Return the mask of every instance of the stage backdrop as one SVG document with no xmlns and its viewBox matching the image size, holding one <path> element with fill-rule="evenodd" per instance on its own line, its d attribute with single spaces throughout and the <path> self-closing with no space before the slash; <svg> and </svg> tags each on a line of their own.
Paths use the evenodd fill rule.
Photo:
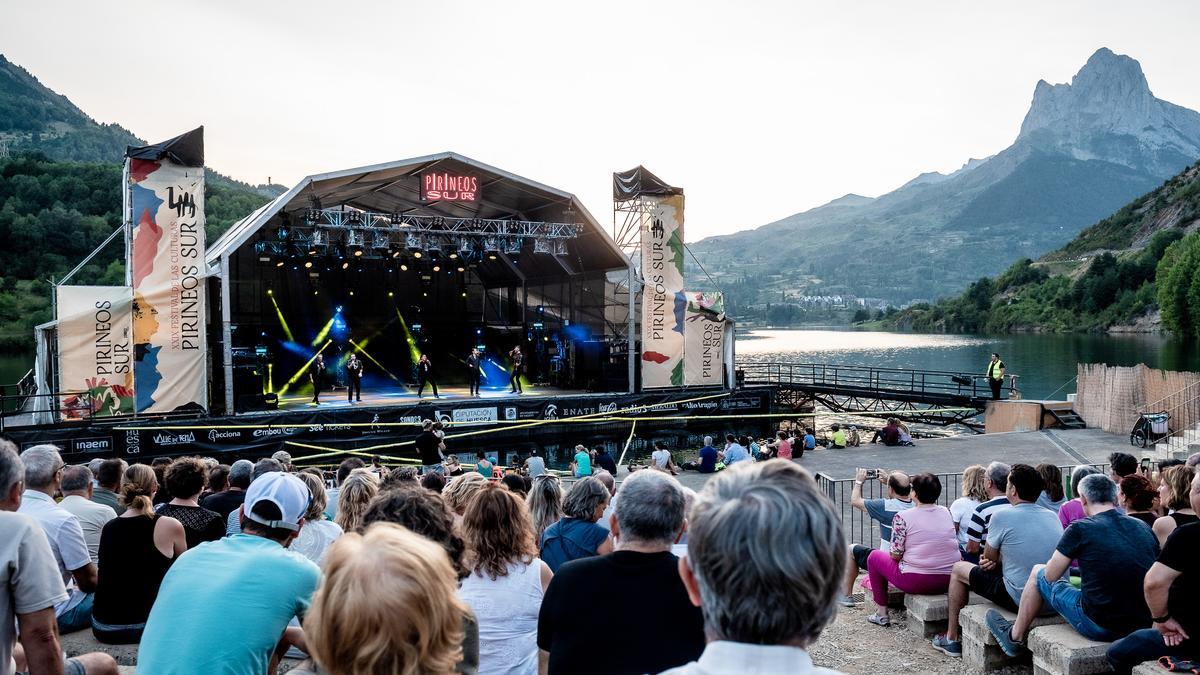
<svg viewBox="0 0 1200 675">
<path fill-rule="evenodd" d="M 207 407 L 206 340 L 204 279 L 206 275 L 205 255 L 204 178 L 201 129 L 158 145 L 131 149 L 127 154 L 132 226 L 131 261 L 134 322 L 136 406 L 138 412 L 204 411 Z M 196 165 L 190 166 L 172 160 L 178 159 Z"/>
<path fill-rule="evenodd" d="M 79 419 L 92 416 L 107 416 L 132 413 L 134 408 L 133 333 L 131 291 L 128 287 L 72 286 L 57 286 L 59 377 L 58 391 L 72 393 L 61 400 L 61 414 L 64 419 Z"/>
<path fill-rule="evenodd" d="M 684 386 L 718 386 L 724 384 L 724 342 L 725 315 L 723 295 L 719 293 L 686 292 L 687 304 L 684 332 L 685 347 Z"/>
<path fill-rule="evenodd" d="M 642 225 L 640 258 L 645 285 L 642 294 L 642 388 L 684 386 L 684 319 L 686 300 L 683 289 L 684 242 L 684 196 L 679 194 L 646 198 L 653 206 Z"/>
</svg>

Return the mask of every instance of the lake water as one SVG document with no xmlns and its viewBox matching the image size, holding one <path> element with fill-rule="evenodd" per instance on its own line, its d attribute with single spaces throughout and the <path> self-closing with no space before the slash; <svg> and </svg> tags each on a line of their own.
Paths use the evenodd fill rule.
<svg viewBox="0 0 1200 675">
<path fill-rule="evenodd" d="M 736 349 L 739 363 L 762 362 L 814 363 L 983 373 L 991 352 L 999 352 L 1009 374 L 1016 374 L 1023 399 L 1065 399 L 1065 394 L 1075 392 L 1076 363 L 1106 363 L 1110 365 L 1131 366 L 1140 363 L 1167 370 L 1200 370 L 1200 346 L 1155 335 L 1062 334 L 972 335 L 918 334 L 844 330 L 800 329 L 775 330 L 765 329 L 738 334 Z"/>
</svg>

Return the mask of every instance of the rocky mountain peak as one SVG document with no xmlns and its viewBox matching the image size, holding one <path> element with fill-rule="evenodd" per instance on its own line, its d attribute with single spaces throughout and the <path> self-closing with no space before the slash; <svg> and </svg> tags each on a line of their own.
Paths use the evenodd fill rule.
<svg viewBox="0 0 1200 675">
<path fill-rule="evenodd" d="M 1069 83 L 1052 85 L 1042 79 L 1037 83 L 1031 106 L 1022 124 L 1020 137 L 1028 137 L 1038 131 L 1065 132 L 1072 136 L 1082 133 L 1108 132 L 1122 134 L 1137 134 L 1156 122 L 1160 112 L 1138 61 L 1125 55 L 1119 55 L 1106 48 L 1101 48 L 1094 53 Z"/>
</svg>

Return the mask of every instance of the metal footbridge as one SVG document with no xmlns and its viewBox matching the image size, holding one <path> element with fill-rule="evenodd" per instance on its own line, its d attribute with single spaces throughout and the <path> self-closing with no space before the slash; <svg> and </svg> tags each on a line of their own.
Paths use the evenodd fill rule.
<svg viewBox="0 0 1200 675">
<path fill-rule="evenodd" d="M 893 416 L 906 421 L 939 425 L 964 424 L 975 427 L 969 420 L 984 412 L 992 393 L 985 376 L 978 373 L 869 367 L 827 364 L 767 362 L 740 364 L 746 386 L 766 385 L 777 389 L 779 403 L 800 409 L 817 403 L 834 412 Z M 1005 375 L 1000 398 L 1018 398 L 1017 375 Z"/>
</svg>

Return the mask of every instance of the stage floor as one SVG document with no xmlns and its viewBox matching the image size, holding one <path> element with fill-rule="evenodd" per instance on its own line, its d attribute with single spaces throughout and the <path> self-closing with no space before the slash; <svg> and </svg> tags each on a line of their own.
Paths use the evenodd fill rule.
<svg viewBox="0 0 1200 675">
<path fill-rule="evenodd" d="M 400 406 L 439 401 L 458 402 L 473 401 L 498 401 L 507 399 L 586 394 L 583 390 L 562 389 L 548 386 L 526 386 L 522 394 L 513 394 L 507 387 L 500 389 L 481 389 L 479 397 L 471 397 L 467 386 L 449 385 L 439 387 L 440 398 L 435 398 L 428 386 L 423 397 L 417 397 L 417 387 L 397 386 L 362 390 L 362 401 L 348 402 L 345 389 L 321 393 L 319 405 L 313 405 L 311 394 L 290 394 L 280 397 L 278 411 L 353 409 L 376 406 Z"/>
</svg>

